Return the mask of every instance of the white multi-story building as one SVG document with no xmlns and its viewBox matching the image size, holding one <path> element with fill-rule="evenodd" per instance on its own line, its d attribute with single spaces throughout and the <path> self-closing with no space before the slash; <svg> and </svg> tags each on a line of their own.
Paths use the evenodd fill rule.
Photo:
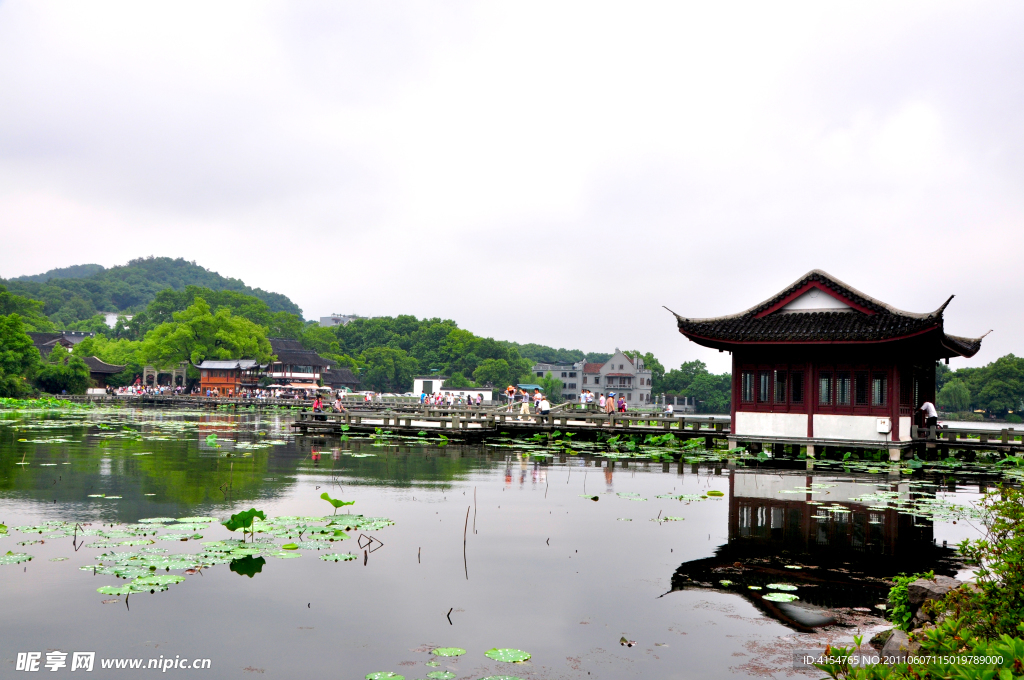
<svg viewBox="0 0 1024 680">
<path fill-rule="evenodd" d="M 573 364 L 537 363 L 532 369 L 536 378 L 543 378 L 549 371 L 552 376 L 560 379 L 563 385 L 562 396 L 565 401 L 578 400 L 581 390 L 588 389 L 596 395 L 612 392 L 623 395 L 629 405 L 636 406 L 650 404 L 652 400 L 651 391 L 651 371 L 645 368 L 642 359 L 633 360 L 617 349 L 615 353 L 607 362 L 601 363 L 578 362 Z"/>
<path fill-rule="evenodd" d="M 584 362 L 578 362 L 571 364 L 539 363 L 532 366 L 532 371 L 537 378 L 543 378 L 550 372 L 553 377 L 562 381 L 562 400 L 567 401 L 578 400 L 581 387 L 581 380 Z"/>
<path fill-rule="evenodd" d="M 647 405 L 652 403 L 652 372 L 644 367 L 642 358 L 631 359 L 617 348 L 612 357 L 604 363 L 584 363 L 580 389 L 588 389 L 596 395 L 613 393 L 624 396 L 628 405 L 633 406 Z"/>
</svg>

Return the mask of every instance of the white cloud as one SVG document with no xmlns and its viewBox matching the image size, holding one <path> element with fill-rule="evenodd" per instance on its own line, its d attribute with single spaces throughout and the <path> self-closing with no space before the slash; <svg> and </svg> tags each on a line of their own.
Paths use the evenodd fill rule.
<svg viewBox="0 0 1024 680">
<path fill-rule="evenodd" d="M 1022 324 L 1004 305 L 1022 293 L 1012 247 L 1020 235 L 1024 87 L 1019 79 L 1021 7 L 1014 3 L 715 4 L 711 3 L 300 3 L 52 4 L 0 3 L 0 189 L 0 275 L 13 276 L 86 261 L 114 264 L 147 254 L 181 255 L 253 285 L 288 294 L 312 317 L 330 311 L 451 317 L 478 334 L 600 351 L 619 346 L 651 349 L 670 366 L 698 356 L 725 370 L 728 358 L 696 348 L 678 336 L 662 304 L 695 317 L 732 313 L 763 299 L 811 268 L 821 267 L 900 308 L 931 310 L 951 292 L 960 296 L 948 312 L 950 330 L 970 335 L 996 326 L 980 362 L 1013 350 Z"/>
</svg>

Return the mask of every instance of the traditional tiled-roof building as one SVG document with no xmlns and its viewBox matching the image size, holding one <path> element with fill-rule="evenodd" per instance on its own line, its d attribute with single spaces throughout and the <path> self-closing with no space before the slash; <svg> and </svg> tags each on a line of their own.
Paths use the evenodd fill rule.
<svg viewBox="0 0 1024 680">
<path fill-rule="evenodd" d="M 979 351 L 982 338 L 968 338 L 945 334 L 943 313 L 953 296 L 932 313 L 907 313 L 866 295 L 822 271 L 815 269 L 767 300 L 743 312 L 715 318 L 693 319 L 676 315 L 679 332 L 698 344 L 732 353 L 732 432 L 739 435 L 885 442 L 909 439 L 914 408 L 925 401 L 935 401 L 935 361 L 955 356 L 970 357 Z"/>
<path fill-rule="evenodd" d="M 276 384 L 285 385 L 291 385 L 297 388 L 315 389 L 323 376 L 323 372 L 331 367 L 329 362 L 320 356 L 314 351 L 304 348 L 298 340 L 275 338 L 270 338 L 272 351 L 276 358 L 267 366 L 265 374 Z"/>
</svg>

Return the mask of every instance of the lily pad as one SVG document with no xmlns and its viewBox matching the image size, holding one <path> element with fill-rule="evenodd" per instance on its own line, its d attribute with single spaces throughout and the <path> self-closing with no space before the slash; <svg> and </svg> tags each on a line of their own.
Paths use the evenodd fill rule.
<svg viewBox="0 0 1024 680">
<path fill-rule="evenodd" d="M 283 550 L 298 550 L 299 548 L 298 544 L 292 543 L 288 543 L 281 546 L 282 551 Z"/>
<path fill-rule="evenodd" d="M 799 597 L 790 593 L 772 592 L 763 596 L 764 600 L 775 602 L 789 602 L 800 599 Z"/>
<path fill-rule="evenodd" d="M 25 553 L 16 553 L 9 550 L 6 554 L 0 555 L 0 565 L 11 564 L 17 564 L 23 562 L 33 560 L 32 556 Z"/>
<path fill-rule="evenodd" d="M 98 593 L 106 595 L 127 595 L 134 592 L 129 584 L 121 587 L 111 586 L 104 586 L 97 589 Z"/>
<path fill-rule="evenodd" d="M 782 591 L 797 591 L 798 587 L 790 584 L 774 583 L 772 584 L 768 584 L 767 588 Z"/>
<path fill-rule="evenodd" d="M 435 648 L 432 652 L 434 655 L 444 657 L 457 657 L 466 654 L 466 650 L 461 648 L 451 647 L 443 647 L 439 648 Z"/>
<path fill-rule="evenodd" d="M 456 674 L 449 671 L 434 671 L 427 674 L 427 678 L 430 678 L 434 680 L 451 680 L 457 677 Z"/>
<path fill-rule="evenodd" d="M 522 650 L 507 648 L 493 648 L 485 653 L 485 656 L 499 662 L 515 663 L 525 661 L 531 658 L 531 654 Z"/>
<path fill-rule="evenodd" d="M 706 491 L 706 495 L 710 497 L 720 497 L 724 496 L 724 492 L 717 490 L 711 490 L 707 492 Z"/>
<path fill-rule="evenodd" d="M 182 523 L 211 523 L 216 521 L 216 518 L 211 517 L 199 516 L 194 516 L 190 517 L 177 518 L 177 522 Z"/>
<path fill-rule="evenodd" d="M 488 676 L 480 680 L 523 680 L 515 676 L 501 675 L 496 676 Z"/>
<path fill-rule="evenodd" d="M 324 561 L 334 562 L 345 561 L 351 561 L 357 559 L 356 555 L 348 553 L 344 554 L 330 553 L 332 554 L 325 554 L 320 556 L 320 559 Z"/>
<path fill-rule="evenodd" d="M 404 676 L 391 672 L 375 672 L 365 675 L 366 680 L 405 680 Z"/>
</svg>

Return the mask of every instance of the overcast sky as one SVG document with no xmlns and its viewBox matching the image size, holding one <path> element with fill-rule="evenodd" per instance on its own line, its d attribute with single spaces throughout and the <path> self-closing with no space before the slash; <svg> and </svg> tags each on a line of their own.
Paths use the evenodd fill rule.
<svg viewBox="0 0 1024 680">
<path fill-rule="evenodd" d="M 45 3 L 4 0 L 0 9 L 0 276 L 9 277 L 92 261 L 109 267 L 147 254 L 184 257 L 220 273 L 293 298 L 309 317 L 337 313 L 451 318 L 478 335 L 597 351 L 632 348 L 654 352 L 669 368 L 696 357 L 727 371 L 728 357 L 685 341 L 662 304 L 686 316 L 715 316 L 744 310 L 817 267 L 903 310 L 928 312 L 956 293 L 946 313 L 947 332 L 975 336 L 994 328 L 973 364 L 1024 351 L 1022 216 L 1024 211 L 1024 8 L 1021 2 L 605 3 L 532 2 Z"/>
</svg>

